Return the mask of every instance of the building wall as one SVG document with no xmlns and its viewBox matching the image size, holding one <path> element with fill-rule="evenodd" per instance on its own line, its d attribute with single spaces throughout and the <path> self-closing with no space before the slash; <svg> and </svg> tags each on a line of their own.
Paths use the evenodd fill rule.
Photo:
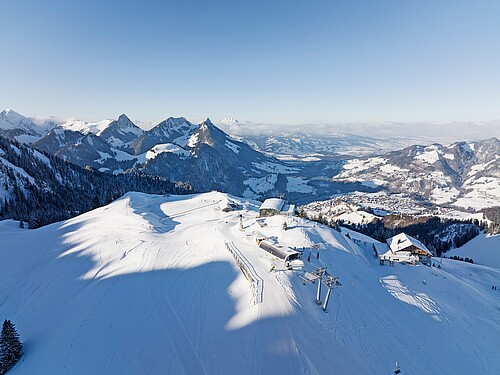
<svg viewBox="0 0 500 375">
<path fill-rule="evenodd" d="M 278 210 L 272 209 L 263 209 L 259 210 L 259 216 L 263 217 L 264 216 L 271 216 L 276 215 L 280 213 Z"/>
</svg>

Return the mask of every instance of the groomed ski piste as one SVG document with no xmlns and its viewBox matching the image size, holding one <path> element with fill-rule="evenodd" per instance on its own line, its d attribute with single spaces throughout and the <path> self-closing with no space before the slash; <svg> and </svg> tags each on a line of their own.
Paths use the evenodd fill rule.
<svg viewBox="0 0 500 375">
<path fill-rule="evenodd" d="M 72 219 L 35 230 L 20 229 L 15 221 L 0 222 L 0 319 L 10 319 L 15 323 L 24 344 L 25 355 L 8 375 L 25 374 L 392 374 L 398 361 L 402 374 L 500 374 L 500 269 L 447 260 L 438 267 L 400 265 L 380 266 L 372 253 L 371 239 L 348 231 L 341 232 L 301 218 L 278 216 L 257 219 L 259 202 L 212 192 L 186 196 L 159 196 L 131 193 L 108 205 Z M 317 283 L 307 281 L 307 274 L 326 266 L 329 274 L 338 277 L 342 286 L 333 288 L 326 313 L 315 301 Z M 288 270 L 283 261 L 258 247 L 254 237 L 263 235 L 284 248 L 305 249 L 302 259 L 292 261 Z M 262 301 L 257 303 L 250 284 L 226 246 L 232 244 L 262 281 Z M 229 202 L 240 207 L 229 213 L 221 209 Z M 323 285 L 322 300 L 327 292 Z"/>
</svg>

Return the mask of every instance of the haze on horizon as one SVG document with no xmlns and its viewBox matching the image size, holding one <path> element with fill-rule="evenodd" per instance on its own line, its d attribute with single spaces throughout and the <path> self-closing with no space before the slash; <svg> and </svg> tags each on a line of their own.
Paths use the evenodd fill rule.
<svg viewBox="0 0 500 375">
<path fill-rule="evenodd" d="M 446 123 L 443 132 L 462 132 L 464 125 L 498 137 L 500 112 L 499 100 L 500 74 L 500 27 L 500 3 L 496 1 L 432 1 L 404 2 L 392 0 L 349 2 L 341 1 L 271 1 L 240 2 L 220 1 L 151 1 L 141 4 L 129 1 L 105 1 L 68 2 L 60 0 L 18 2 L 7 0 L 2 2 L 0 16 L 0 75 L 3 87 L 0 91 L 0 107 L 13 109 L 25 115 L 53 115 L 91 120 L 115 117 L 124 111 L 131 118 L 156 123 L 169 116 L 183 116 L 195 122 L 208 116 L 216 122 L 227 116 L 257 124 L 293 124 L 296 128 L 325 129 L 343 124 L 347 130 L 352 123 L 361 131 L 379 132 L 389 125 L 408 124 L 427 124 L 430 130 L 437 123 Z"/>
</svg>

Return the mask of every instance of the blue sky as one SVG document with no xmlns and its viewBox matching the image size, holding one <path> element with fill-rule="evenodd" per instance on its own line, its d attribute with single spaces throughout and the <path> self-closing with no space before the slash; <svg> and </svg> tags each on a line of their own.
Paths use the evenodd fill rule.
<svg viewBox="0 0 500 375">
<path fill-rule="evenodd" d="M 402 121 L 476 121 L 500 118 L 500 1 L 427 0 L 319 1 L 189 1 L 62 1 L 3 0 L 0 4 L 0 107 L 14 109 L 26 115 L 59 115 L 89 119 L 112 118 L 125 111 L 131 118 L 157 122 L 169 116 L 184 116 L 194 121 L 210 116 L 215 121 L 225 117 L 279 124 Z"/>
</svg>

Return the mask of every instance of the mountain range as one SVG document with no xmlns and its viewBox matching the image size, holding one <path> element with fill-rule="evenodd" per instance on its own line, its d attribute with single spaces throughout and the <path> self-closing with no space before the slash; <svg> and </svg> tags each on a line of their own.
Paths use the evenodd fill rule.
<svg viewBox="0 0 500 375">
<path fill-rule="evenodd" d="M 256 150 L 249 145 L 226 134 L 207 119 L 200 124 L 194 124 L 183 118 L 168 118 L 149 130 L 144 131 L 135 125 L 126 115 L 122 115 L 116 120 L 86 123 L 79 121 L 72 121 L 38 119 L 32 120 L 17 114 L 17 124 L 31 124 L 31 129 L 44 127 L 45 132 L 30 132 L 34 134 L 42 134 L 36 139 L 31 135 L 29 140 L 36 149 L 42 150 L 83 167 L 92 168 L 105 173 L 117 174 L 129 171 L 133 171 L 155 176 L 161 176 L 170 180 L 186 182 L 198 191 L 217 189 L 241 196 L 260 198 L 284 193 L 294 198 L 304 197 L 313 192 L 327 196 L 334 186 L 339 191 L 350 191 L 352 183 L 340 183 L 330 180 L 308 182 L 302 175 L 303 167 L 290 165 L 270 155 Z M 24 133 L 20 135 L 3 130 L 3 134 L 24 142 L 30 129 L 27 125 Z M 314 165 L 315 169 L 326 167 Z M 332 169 L 331 163 L 325 169 Z M 9 128 L 16 127 L 14 122 Z"/>
<path fill-rule="evenodd" d="M 500 201 L 500 142 L 496 137 L 476 142 L 459 142 L 446 146 L 438 144 L 427 146 L 413 146 L 397 151 L 390 152 L 376 157 L 353 159 L 345 162 L 340 173 L 334 177 L 339 181 L 356 181 L 366 185 L 380 188 L 393 193 L 403 193 L 410 194 L 419 199 L 440 205 L 452 205 L 463 208 L 478 209 L 485 207 L 498 205 Z"/>
<path fill-rule="evenodd" d="M 80 166 L 112 174 L 132 172 L 188 183 L 196 191 L 218 190 L 250 198 L 263 198 L 282 194 L 299 203 L 305 203 L 355 191 L 373 193 L 380 192 L 409 194 L 414 200 L 434 205 L 454 205 L 462 209 L 475 209 L 497 205 L 500 200 L 500 142 L 495 138 L 474 142 L 457 142 L 450 145 L 435 144 L 428 146 L 414 145 L 386 152 L 387 145 L 378 138 L 348 135 L 317 137 L 302 133 L 234 137 L 225 133 L 208 119 L 196 125 L 183 118 L 168 118 L 146 131 L 137 126 L 124 113 L 116 119 L 95 122 L 50 118 L 28 118 L 9 109 L 0 113 L 0 134 L 20 141 Z M 346 151 L 348 144 L 354 150 L 360 150 L 361 156 L 369 152 L 373 155 L 355 158 Z M 393 139 L 394 147 L 409 141 Z"/>
</svg>

